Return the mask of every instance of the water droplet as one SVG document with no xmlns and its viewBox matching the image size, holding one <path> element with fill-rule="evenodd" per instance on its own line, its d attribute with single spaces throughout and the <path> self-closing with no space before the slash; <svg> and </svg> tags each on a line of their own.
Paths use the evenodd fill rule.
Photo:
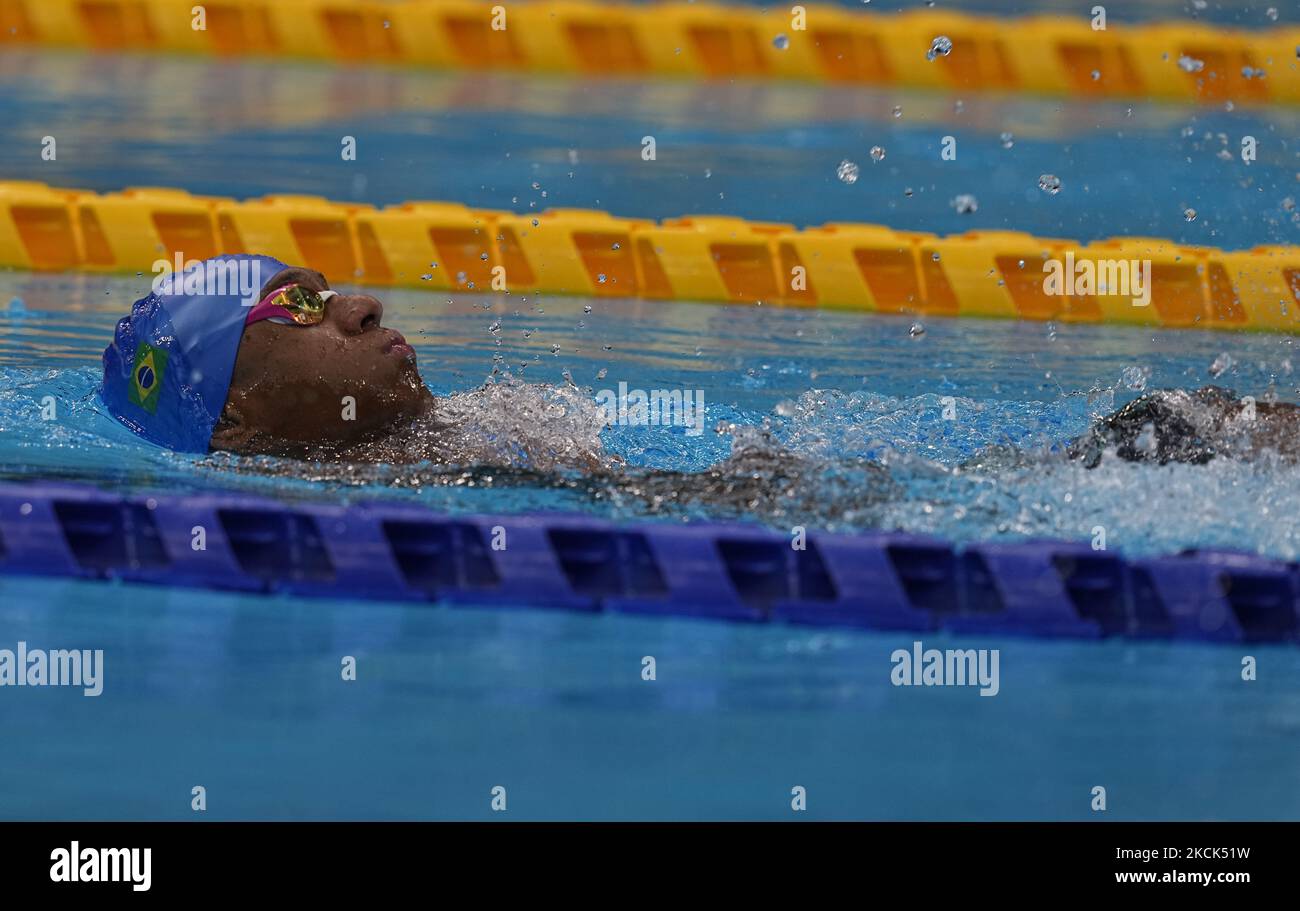
<svg viewBox="0 0 1300 911">
<path fill-rule="evenodd" d="M 1208 369 L 1211 376 L 1217 377 L 1235 367 L 1235 359 L 1230 355 L 1226 353 L 1220 353 L 1213 362 Z"/>
<path fill-rule="evenodd" d="M 951 204 L 958 214 L 970 214 L 978 211 L 978 202 L 975 196 L 971 194 L 959 194 L 951 200 Z"/>
<path fill-rule="evenodd" d="M 1186 72 L 1191 73 L 1200 72 L 1204 67 L 1204 61 L 1185 55 L 1180 56 L 1177 62 L 1179 67 Z"/>
<path fill-rule="evenodd" d="M 912 187 L 908 187 L 904 189 L 904 196 L 908 198 L 912 197 L 914 192 Z"/>
<path fill-rule="evenodd" d="M 1099 81 L 1102 75 L 1099 70 L 1093 69 L 1090 74 L 1092 81 Z"/>
<path fill-rule="evenodd" d="M 1121 374 L 1121 381 L 1127 389 L 1135 391 L 1145 390 L 1151 371 L 1149 367 L 1132 365 L 1125 368 Z"/>
<path fill-rule="evenodd" d="M 603 284 L 607 282 L 607 277 L 604 273 L 600 273 L 597 277 L 599 283 Z"/>
<path fill-rule="evenodd" d="M 1039 188 L 1050 195 L 1055 195 L 1059 193 L 1062 185 L 1060 179 L 1054 175 L 1048 174 L 1044 174 L 1040 176 L 1038 183 Z"/>
<path fill-rule="evenodd" d="M 1196 221 L 1197 213 L 1195 209 L 1189 207 L 1184 209 L 1183 216 L 1186 222 L 1191 222 Z"/>
<path fill-rule="evenodd" d="M 1277 7 L 1269 7 L 1266 11 L 1266 17 L 1272 21 L 1278 21 L 1279 13 Z"/>
<path fill-rule="evenodd" d="M 947 56 L 952 52 L 953 46 L 951 39 L 942 35 L 934 38 L 930 47 L 926 55 L 927 60 L 933 61 L 938 56 Z"/>
<path fill-rule="evenodd" d="M 839 165 L 836 173 L 839 180 L 844 183 L 850 185 L 854 184 L 857 180 L 859 175 L 859 167 L 854 163 L 844 159 Z"/>
<path fill-rule="evenodd" d="M 886 151 L 880 146 L 873 146 L 870 150 L 870 156 L 873 162 L 881 162 L 886 156 Z"/>
<path fill-rule="evenodd" d="M 1004 131 L 1000 135 L 1001 146 L 1005 149 L 1009 149 L 1013 147 L 1014 143 L 1014 138 L 1012 133 L 1008 131 Z"/>
<path fill-rule="evenodd" d="M 789 46 L 789 38 L 784 34 L 778 34 L 773 40 L 773 46 L 779 50 L 786 50 Z"/>
<path fill-rule="evenodd" d="M 903 110 L 901 106 L 895 106 L 892 110 L 892 114 L 894 118 L 898 119 L 902 117 Z"/>
<path fill-rule="evenodd" d="M 909 336 L 914 339 L 919 338 L 925 334 L 926 330 L 922 324 L 918 322 L 914 322 L 909 330 Z"/>
<path fill-rule="evenodd" d="M 621 244 L 617 242 L 614 242 L 611 247 L 611 250 L 617 251 L 621 249 Z"/>
</svg>

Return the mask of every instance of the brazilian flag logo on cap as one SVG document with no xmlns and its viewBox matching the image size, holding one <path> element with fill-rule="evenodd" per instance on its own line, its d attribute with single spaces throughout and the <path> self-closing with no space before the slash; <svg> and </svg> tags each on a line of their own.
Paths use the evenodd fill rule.
<svg viewBox="0 0 1300 911">
<path fill-rule="evenodd" d="M 129 396 L 129 400 L 151 414 L 156 412 L 168 358 L 167 352 L 160 348 L 156 348 L 145 342 L 141 342 L 135 353 Z"/>
</svg>

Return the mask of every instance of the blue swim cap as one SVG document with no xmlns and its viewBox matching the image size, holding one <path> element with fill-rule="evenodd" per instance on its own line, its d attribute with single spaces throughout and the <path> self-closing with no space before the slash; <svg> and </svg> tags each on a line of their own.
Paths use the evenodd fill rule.
<svg viewBox="0 0 1300 911">
<path fill-rule="evenodd" d="M 155 291 L 134 303 L 131 314 L 118 322 L 114 339 L 103 354 L 104 376 L 101 397 L 111 415 L 142 438 L 165 448 L 183 452 L 207 452 L 212 434 L 226 401 L 246 318 L 264 283 L 288 266 L 270 257 L 250 255 L 227 255 L 191 264 L 183 271 L 164 275 L 155 280 Z"/>
</svg>

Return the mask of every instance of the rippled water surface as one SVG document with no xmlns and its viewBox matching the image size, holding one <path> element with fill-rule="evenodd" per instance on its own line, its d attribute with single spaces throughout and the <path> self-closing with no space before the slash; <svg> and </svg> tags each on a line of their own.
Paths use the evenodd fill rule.
<svg viewBox="0 0 1300 911">
<path fill-rule="evenodd" d="M 1107 528 L 1109 545 L 1137 554 L 1206 545 L 1245 548 L 1292 559 L 1296 554 L 1300 472 L 1288 464 L 1218 460 L 1206 466 L 1129 464 L 1111 458 L 1092 471 L 1054 454 L 1061 444 L 1146 388 L 1226 385 L 1243 395 L 1296 399 L 1290 337 L 985 321 L 929 321 L 924 335 L 912 336 L 912 318 L 658 302 L 458 296 L 390 290 L 384 318 L 415 342 L 425 380 L 440 395 L 478 387 L 498 365 L 525 382 L 568 388 L 595 413 L 595 397 L 603 389 L 699 389 L 706 403 L 703 434 L 689 436 L 684 427 L 610 426 L 602 434 L 603 447 L 635 466 L 697 472 L 728 456 L 733 440 L 718 427 L 767 428 L 784 449 L 829 463 L 862 457 L 885 463 L 899 487 L 869 510 L 844 513 L 833 485 L 797 509 L 751 515 L 729 503 L 703 504 L 658 518 L 705 516 L 840 528 L 895 527 L 962 540 L 1044 536 L 1088 538 L 1097 524 Z M 301 497 L 415 499 L 444 510 L 512 512 L 560 508 L 619 518 L 647 516 L 647 506 L 636 498 L 596 497 L 571 485 L 502 483 L 487 489 L 445 479 L 423 480 L 410 472 L 277 471 L 277 466 L 220 456 L 200 458 L 169 453 L 142 444 L 102 414 L 96 400 L 99 352 L 144 279 L 0 275 L 0 326 L 0 471 L 9 476 L 56 476 L 192 489 L 235 487 Z M 961 462 L 994 446 L 1010 445 L 1035 457 L 1029 465 L 960 471 Z M 43 402 L 58 401 L 57 420 L 41 421 Z M 567 432 L 566 423 L 534 428 L 541 435 Z M 483 422 L 513 417 L 484 413 Z"/>
</svg>

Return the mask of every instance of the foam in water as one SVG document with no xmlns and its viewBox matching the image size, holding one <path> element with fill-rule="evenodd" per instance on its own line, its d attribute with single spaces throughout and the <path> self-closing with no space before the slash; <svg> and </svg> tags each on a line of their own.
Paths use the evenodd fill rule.
<svg viewBox="0 0 1300 911">
<path fill-rule="evenodd" d="M 1094 463 L 1067 457 L 1065 444 L 1114 409 L 1114 390 L 1069 394 L 1044 403 L 924 394 L 900 398 L 863 391 L 810 390 L 764 414 L 711 404 L 708 415 L 718 430 L 700 437 L 605 427 L 605 412 L 581 389 L 506 381 L 444 397 L 437 424 L 419 426 L 399 440 L 404 464 L 307 462 L 216 453 L 202 458 L 172 453 L 142 443 L 101 412 L 95 397 L 99 374 L 91 368 L 32 370 L 0 367 L 0 476 L 11 478 L 69 478 L 137 488 L 184 490 L 237 487 L 287 497 L 415 497 L 435 508 L 453 511 L 521 511 L 570 508 L 611 517 L 750 519 L 787 529 L 795 524 L 834 529 L 895 528 L 963 541 L 1034 537 L 1087 540 L 1103 527 L 1109 547 L 1132 553 L 1170 552 L 1193 546 L 1246 549 L 1293 560 L 1300 552 L 1295 515 L 1300 513 L 1300 468 L 1270 449 L 1248 458 L 1216 457 L 1204 465 L 1124 461 L 1112 445 Z M 33 419 L 49 395 L 71 405 L 52 422 Z M 1175 402 L 1185 415 L 1203 421 L 1185 394 Z M 962 419 L 944 420 L 945 404 Z"/>
</svg>

